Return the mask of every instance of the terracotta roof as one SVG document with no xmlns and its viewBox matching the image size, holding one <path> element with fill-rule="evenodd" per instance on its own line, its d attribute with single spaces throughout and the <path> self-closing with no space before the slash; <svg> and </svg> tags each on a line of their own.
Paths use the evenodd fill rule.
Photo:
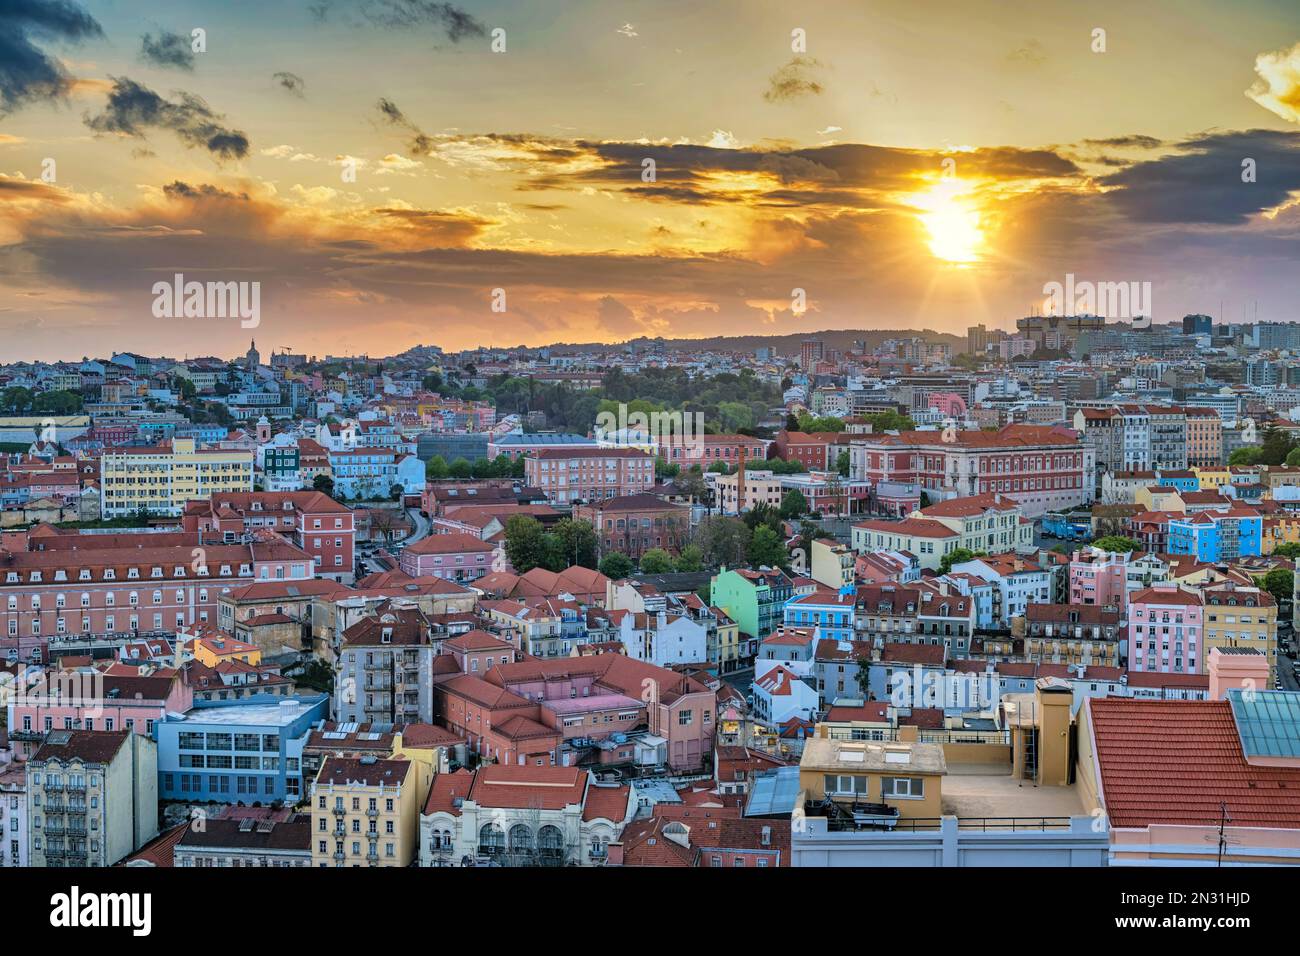
<svg viewBox="0 0 1300 956">
<path fill-rule="evenodd" d="M 1224 802 L 1233 826 L 1300 829 L 1300 768 L 1254 766 L 1246 762 L 1230 704 L 1226 700 L 1204 701 L 1144 700 L 1111 697 L 1088 699 L 1105 806 L 1112 827 L 1138 827 L 1159 824 L 1217 827 Z"/>
</svg>

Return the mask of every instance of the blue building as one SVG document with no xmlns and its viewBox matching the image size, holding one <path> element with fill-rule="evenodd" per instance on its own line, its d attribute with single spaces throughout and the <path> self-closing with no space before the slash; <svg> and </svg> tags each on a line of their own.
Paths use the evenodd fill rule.
<svg viewBox="0 0 1300 956">
<path fill-rule="evenodd" d="M 1168 553 L 1194 555 L 1199 562 L 1218 563 L 1243 557 L 1260 556 L 1262 548 L 1262 517 L 1252 511 L 1233 511 L 1224 513 L 1208 511 L 1171 519 L 1168 528 Z"/>
<path fill-rule="evenodd" d="M 784 606 L 784 624 L 788 627 L 820 628 L 819 638 L 839 641 L 849 641 L 854 639 L 854 595 L 821 591 L 794 598 Z"/>
<path fill-rule="evenodd" d="M 283 698 L 266 695 L 233 702 L 211 702 L 196 706 L 182 715 L 170 713 L 154 726 L 158 744 L 159 799 L 249 804 L 279 801 L 298 803 L 306 792 L 302 771 L 302 752 L 313 724 L 328 717 L 328 694 Z"/>
</svg>

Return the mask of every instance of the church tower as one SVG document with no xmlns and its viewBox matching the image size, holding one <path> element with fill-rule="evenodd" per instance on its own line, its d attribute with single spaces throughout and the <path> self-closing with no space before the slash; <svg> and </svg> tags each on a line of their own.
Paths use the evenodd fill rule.
<svg viewBox="0 0 1300 956">
<path fill-rule="evenodd" d="M 260 355 L 255 346 L 255 340 L 250 340 L 250 348 L 246 354 L 246 367 L 248 372 L 252 373 L 256 371 L 260 365 Z"/>
</svg>

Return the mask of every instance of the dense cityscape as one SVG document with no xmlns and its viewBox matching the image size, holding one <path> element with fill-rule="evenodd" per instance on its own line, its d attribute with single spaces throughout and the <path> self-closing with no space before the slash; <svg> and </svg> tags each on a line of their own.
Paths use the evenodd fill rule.
<svg viewBox="0 0 1300 956">
<path fill-rule="evenodd" d="M 822 948 L 878 928 L 965 948 L 986 925 L 1021 941 L 1174 930 L 1222 937 L 1284 924 L 1300 833 L 1300 4 L 1273 0 L 926 0 L 638 2 L 634 0 L 172 0 L 0 0 L 0 869 L 18 934 L 189 941 L 200 906 L 259 943 L 372 947 L 388 901 L 431 896 L 419 937 L 636 947 L 577 921 L 621 903 L 683 944 L 779 922 Z M 865 877 L 855 904 L 841 877 Z"/>
<path fill-rule="evenodd" d="M 1022 318 L 1006 331 L 973 326 L 966 337 L 872 332 L 777 338 L 752 350 L 644 339 L 614 346 L 410 351 L 387 357 L 274 354 L 182 359 L 125 352 L 99 359 L 0 366 L 0 646 L 4 689 L 3 866 L 275 867 L 430 866 L 807 867 L 906 863 L 1097 866 L 1176 858 L 1186 864 L 1295 861 L 1300 837 L 1299 767 L 1294 766 L 1296 677 L 1293 594 L 1300 540 L 1300 324 L 1223 325 L 1193 314 L 1177 325 L 1107 324 L 1092 316 Z"/>
</svg>

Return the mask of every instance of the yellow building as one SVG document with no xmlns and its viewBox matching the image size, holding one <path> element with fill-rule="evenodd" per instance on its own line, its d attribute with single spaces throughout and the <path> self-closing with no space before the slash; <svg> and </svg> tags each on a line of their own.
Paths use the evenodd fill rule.
<svg viewBox="0 0 1300 956">
<path fill-rule="evenodd" d="M 1148 511 L 1160 511 L 1185 513 L 1185 505 L 1175 486 L 1153 485 L 1137 489 L 1135 493 L 1135 503 L 1143 507 Z"/>
<path fill-rule="evenodd" d="M 1272 555 L 1277 547 L 1284 544 L 1300 543 L 1300 516 L 1290 512 L 1279 512 L 1281 513 L 1266 515 L 1263 519 L 1263 525 L 1261 541 L 1261 553 L 1266 556 Z"/>
<path fill-rule="evenodd" d="M 837 592 L 854 582 L 855 553 L 847 546 L 828 539 L 814 539 L 812 543 L 811 566 L 810 576 L 820 584 Z"/>
<path fill-rule="evenodd" d="M 819 803 L 828 798 L 840 805 L 875 803 L 896 807 L 900 818 L 939 818 L 942 814 L 942 779 L 947 769 L 942 745 L 911 742 L 879 742 L 842 740 L 823 737 L 810 737 L 805 740 L 800 763 L 800 788 L 806 801 Z"/>
<path fill-rule="evenodd" d="M 712 608 L 717 620 L 716 635 L 717 649 L 717 662 L 720 673 L 725 673 L 732 669 L 740 660 L 740 635 L 738 623 L 728 616 L 720 609 Z"/>
<path fill-rule="evenodd" d="M 431 768 L 410 759 L 383 759 L 365 756 L 357 758 L 327 757 L 322 764 L 311 789 L 311 841 L 313 867 L 372 866 L 401 867 L 410 866 L 416 857 L 420 813 L 434 776 Z"/>
<path fill-rule="evenodd" d="M 1267 656 L 1271 677 L 1276 676 L 1277 654 L 1277 605 L 1272 595 L 1258 588 L 1227 581 L 1201 589 L 1204 602 L 1203 639 L 1200 671 L 1207 674 L 1211 650 L 1215 648 L 1238 648 L 1259 651 Z"/>
<path fill-rule="evenodd" d="M 1218 465 L 1214 466 L 1200 466 L 1190 469 L 1197 475 L 1199 491 L 1212 491 L 1231 483 L 1231 474 L 1227 465 Z"/>
<path fill-rule="evenodd" d="M 197 449 L 194 439 L 173 439 L 171 447 L 142 447 L 104 454 L 101 460 L 101 511 L 104 519 L 132 515 L 142 509 L 154 514 L 178 516 L 188 500 L 203 500 L 222 492 L 245 492 L 253 490 L 254 455 L 252 451 L 212 449 Z"/>
<path fill-rule="evenodd" d="M 738 505 L 738 493 L 739 475 L 734 473 L 730 475 L 717 475 L 713 479 L 718 499 L 720 511 L 724 514 L 735 514 L 752 509 L 758 504 L 762 503 L 779 509 L 784 492 L 781 482 L 781 478 L 768 469 L 746 469 L 744 476 L 744 501 Z"/>
<path fill-rule="evenodd" d="M 192 647 L 194 659 L 207 666 L 215 668 L 221 663 L 238 661 L 254 666 L 260 664 L 262 659 L 262 651 L 257 645 L 226 637 L 200 637 L 193 640 Z"/>
</svg>

